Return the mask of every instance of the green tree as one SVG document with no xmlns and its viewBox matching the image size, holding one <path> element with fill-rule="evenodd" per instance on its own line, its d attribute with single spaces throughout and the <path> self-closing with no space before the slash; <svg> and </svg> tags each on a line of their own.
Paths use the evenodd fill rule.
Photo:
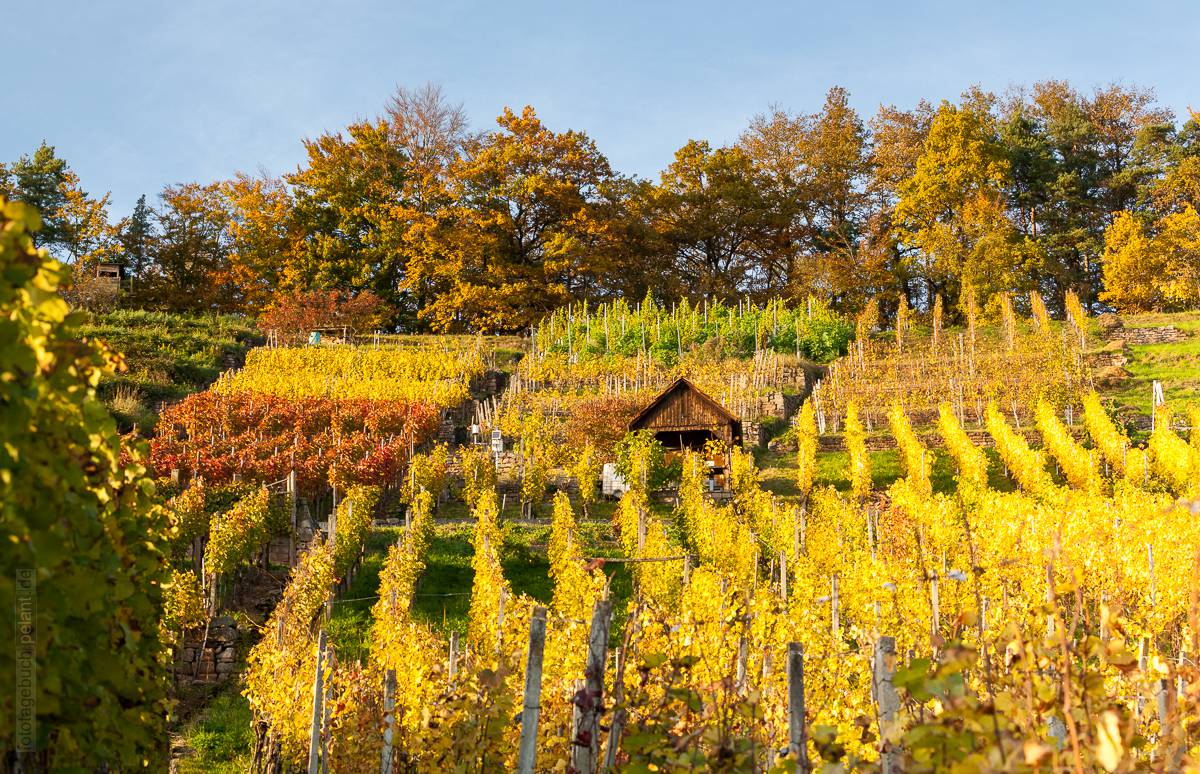
<svg viewBox="0 0 1200 774">
<path fill-rule="evenodd" d="M 1035 84 L 1009 112 L 1020 112 L 1026 122 L 1024 144 L 1036 146 L 1038 158 L 1033 168 L 1017 169 L 1019 189 L 1025 197 L 1026 215 L 1016 219 L 1023 234 L 1034 240 L 1044 260 L 1038 281 L 1053 306 L 1060 308 L 1067 289 L 1075 289 L 1085 305 L 1093 305 L 1101 288 L 1101 255 L 1105 250 L 1105 233 L 1119 211 L 1137 210 L 1156 180 L 1161 177 L 1171 143 L 1170 113 L 1154 106 L 1152 93 L 1143 89 L 1113 86 L 1097 89 L 1088 97 L 1062 81 L 1047 81 Z"/>
<path fill-rule="evenodd" d="M 243 303 L 229 273 L 229 214 L 218 184 L 187 183 L 166 187 L 160 195 L 160 204 L 153 211 L 156 232 L 153 266 L 140 291 L 140 297 L 152 305 L 172 311 L 224 311 L 239 309 Z"/>
<path fill-rule="evenodd" d="M 76 276 L 83 276 L 94 269 L 98 261 L 114 259 L 118 250 L 116 230 L 109 223 L 107 210 L 109 199 L 108 193 L 97 200 L 82 189 L 78 175 L 56 153 L 54 147 L 43 142 L 32 156 L 26 155 L 14 162 L 0 178 L 8 178 L 0 184 L 0 194 L 32 206 L 43 215 L 43 227 L 34 236 L 35 246 L 47 248 L 53 256 L 76 267 Z"/>
<path fill-rule="evenodd" d="M 127 274 L 137 281 L 145 276 L 153 259 L 154 235 L 151 209 L 146 203 L 146 195 L 140 195 L 130 216 L 121 222 L 118 229 L 121 252 Z"/>
<path fill-rule="evenodd" d="M 33 247 L 31 234 L 39 219 L 30 207 L 0 199 L 0 373 L 0 520 L 7 543 L 0 555 L 0 605 L 18 615 L 18 627 L 4 627 L 6 657 L 0 661 L 0 677 L 9 687 L 33 677 L 29 706 L 11 689 L 0 694 L 0 745 L 6 758 L 32 744 L 36 751 L 20 755 L 20 766 L 30 772 L 165 769 L 166 668 L 159 626 L 168 574 L 164 553 L 167 526 L 142 462 L 148 452 L 142 443 L 123 440 L 95 389 L 101 377 L 115 367 L 113 356 L 96 343 L 82 341 L 79 322 L 56 293 L 67 269 Z M 16 735 L 31 711 L 36 722 L 31 739 Z M 28 629 L 21 615 L 31 615 Z"/>
<path fill-rule="evenodd" d="M 26 203 L 43 215 L 41 228 L 32 235 L 34 246 L 54 248 L 69 241 L 70 228 L 58 214 L 66 204 L 65 188 L 69 169 L 66 161 L 56 155 L 56 149 L 43 141 L 33 155 L 23 155 L 9 167 L 3 194 L 10 199 Z"/>
</svg>

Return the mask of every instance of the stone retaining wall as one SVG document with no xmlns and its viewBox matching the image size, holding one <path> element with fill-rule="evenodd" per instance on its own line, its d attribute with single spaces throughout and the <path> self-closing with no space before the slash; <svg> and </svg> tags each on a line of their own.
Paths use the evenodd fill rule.
<svg viewBox="0 0 1200 774">
<path fill-rule="evenodd" d="M 242 636 L 233 617 L 219 616 L 211 621 L 205 638 L 205 630 L 201 628 L 187 633 L 175 665 L 176 681 L 181 684 L 216 683 L 238 676 L 239 668 L 237 657 L 237 649 Z"/>
<path fill-rule="evenodd" d="M 1172 325 L 1158 327 L 1124 328 L 1122 335 L 1125 343 L 1131 345 L 1146 345 L 1172 343 L 1183 341 L 1188 338 L 1188 334 Z"/>
</svg>

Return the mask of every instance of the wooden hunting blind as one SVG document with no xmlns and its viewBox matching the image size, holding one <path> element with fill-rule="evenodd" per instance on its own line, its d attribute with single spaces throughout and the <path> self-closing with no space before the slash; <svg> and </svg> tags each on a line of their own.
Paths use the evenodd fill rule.
<svg viewBox="0 0 1200 774">
<path fill-rule="evenodd" d="M 649 429 L 668 450 L 686 450 L 702 451 L 709 440 L 721 440 L 729 447 L 742 444 L 742 426 L 739 419 L 684 377 L 679 377 L 629 422 L 629 432 Z"/>
</svg>

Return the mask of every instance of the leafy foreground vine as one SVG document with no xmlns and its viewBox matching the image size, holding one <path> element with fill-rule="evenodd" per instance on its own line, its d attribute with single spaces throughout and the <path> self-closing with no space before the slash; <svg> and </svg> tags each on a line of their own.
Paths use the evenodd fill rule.
<svg viewBox="0 0 1200 774">
<path fill-rule="evenodd" d="M 56 293 L 67 269 L 32 247 L 31 234 L 39 220 L 30 207 L 0 199 L 0 523 L 7 540 L 0 556 L 0 606 L 17 620 L 0 663 L 0 677 L 8 689 L 0 693 L 0 760 L 16 760 L 25 771 L 70 771 L 160 769 L 165 766 L 166 668 L 159 624 L 167 579 L 167 525 L 144 465 L 145 444 L 125 442 L 95 391 L 102 377 L 119 368 L 118 358 L 98 344 L 82 341 L 77 328 L 82 321 Z"/>
</svg>

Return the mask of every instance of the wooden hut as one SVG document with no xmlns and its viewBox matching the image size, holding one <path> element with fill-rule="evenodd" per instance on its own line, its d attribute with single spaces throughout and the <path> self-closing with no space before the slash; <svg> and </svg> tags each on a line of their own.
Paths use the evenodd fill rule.
<svg viewBox="0 0 1200 774">
<path fill-rule="evenodd" d="M 645 430 L 652 432 L 668 451 L 668 455 L 690 450 L 702 453 L 710 440 L 719 440 L 728 448 L 742 443 L 742 426 L 740 420 L 716 401 L 685 378 L 679 377 L 630 421 L 627 429 L 631 432 Z M 705 457 L 710 489 L 720 490 L 725 488 L 725 454 L 717 453 Z"/>
<path fill-rule="evenodd" d="M 629 431 L 650 430 L 666 449 L 679 450 L 703 450 L 707 442 L 714 439 L 722 441 L 728 446 L 740 445 L 742 440 L 742 427 L 739 419 L 684 377 L 679 377 L 631 420 L 628 427 Z"/>
</svg>

